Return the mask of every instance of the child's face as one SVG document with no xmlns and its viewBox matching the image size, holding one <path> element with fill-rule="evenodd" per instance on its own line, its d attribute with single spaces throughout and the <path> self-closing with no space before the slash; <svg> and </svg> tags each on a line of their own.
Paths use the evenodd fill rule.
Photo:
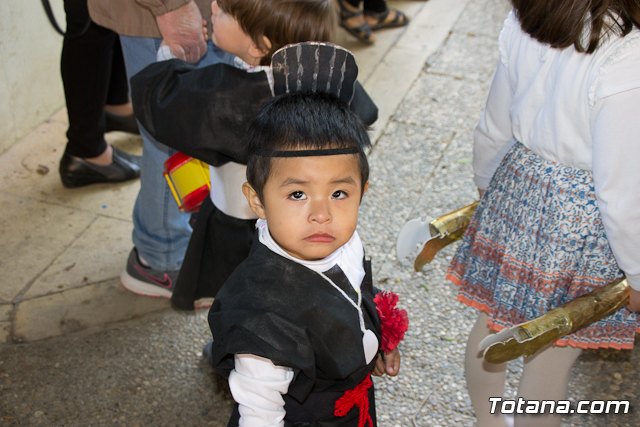
<svg viewBox="0 0 640 427">
<path fill-rule="evenodd" d="M 289 254 L 302 260 L 315 260 L 324 258 L 346 243 L 351 237 L 356 229 L 362 188 L 358 159 L 358 155 L 335 155 L 285 158 L 273 158 L 271 172 L 263 190 L 263 200 L 257 203 L 261 206 L 253 209 L 259 217 L 267 219 L 270 232 L 275 241 Z"/>
<path fill-rule="evenodd" d="M 217 1 L 214 0 L 211 4 L 212 15 L 211 16 L 212 27 L 211 40 L 215 45 L 227 52 L 239 57 L 244 61 L 252 65 L 257 65 L 260 59 L 253 56 L 255 44 L 249 35 L 244 32 L 236 19 L 219 8 Z"/>
</svg>

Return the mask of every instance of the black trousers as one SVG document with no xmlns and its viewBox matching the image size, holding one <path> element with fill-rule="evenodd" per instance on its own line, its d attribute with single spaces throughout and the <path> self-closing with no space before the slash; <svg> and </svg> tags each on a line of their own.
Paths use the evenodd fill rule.
<svg viewBox="0 0 640 427">
<path fill-rule="evenodd" d="M 128 85 L 118 35 L 114 32 L 90 21 L 87 4 L 87 0 L 64 0 L 64 7 L 66 14 L 67 27 L 63 42 L 61 61 L 61 72 L 69 120 L 69 127 L 67 133 L 68 142 L 65 150 L 67 154 L 82 158 L 94 157 L 103 153 L 107 147 L 104 137 L 105 129 L 104 104 L 118 105 L 128 103 Z"/>
<path fill-rule="evenodd" d="M 343 0 L 347 3 L 356 8 L 359 8 L 360 4 L 363 3 L 363 9 L 370 12 L 379 13 L 383 12 L 387 10 L 387 5 L 386 0 Z"/>
</svg>

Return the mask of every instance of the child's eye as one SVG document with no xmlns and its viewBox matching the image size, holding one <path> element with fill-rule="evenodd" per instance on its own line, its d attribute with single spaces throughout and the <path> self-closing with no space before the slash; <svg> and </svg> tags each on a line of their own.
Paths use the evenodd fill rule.
<svg viewBox="0 0 640 427">
<path fill-rule="evenodd" d="M 348 195 L 347 193 L 341 190 L 339 190 L 332 193 L 332 198 L 335 199 L 342 200 L 340 199 L 345 199 Z"/>
<path fill-rule="evenodd" d="M 305 200 L 306 198 L 306 196 L 304 192 L 300 191 L 293 191 L 289 196 L 290 199 L 297 200 Z"/>
</svg>

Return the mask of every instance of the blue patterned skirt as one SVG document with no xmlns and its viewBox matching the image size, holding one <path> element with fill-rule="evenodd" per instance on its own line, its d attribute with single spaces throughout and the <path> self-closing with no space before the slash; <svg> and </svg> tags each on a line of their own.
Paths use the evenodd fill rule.
<svg viewBox="0 0 640 427">
<path fill-rule="evenodd" d="M 491 329 L 497 330 L 530 320 L 597 288 L 601 287 L 624 276 L 616 262 L 607 240 L 597 204 L 591 172 L 545 160 L 517 142 L 502 161 L 481 201 L 449 268 L 447 278 L 460 286 L 459 300 L 488 314 Z M 624 309 L 555 342 L 560 346 L 568 345 L 580 348 L 605 348 L 632 349 L 636 331 L 639 325 L 636 314 Z"/>
</svg>

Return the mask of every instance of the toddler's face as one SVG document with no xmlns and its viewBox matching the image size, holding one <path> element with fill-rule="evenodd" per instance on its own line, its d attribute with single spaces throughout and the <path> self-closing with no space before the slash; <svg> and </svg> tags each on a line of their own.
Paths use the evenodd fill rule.
<svg viewBox="0 0 640 427">
<path fill-rule="evenodd" d="M 262 204 L 264 212 L 257 212 L 259 216 L 267 219 L 270 232 L 275 241 L 289 254 L 300 259 L 315 260 L 324 258 L 346 243 L 351 237 L 356 229 L 362 188 L 358 159 L 358 155 L 333 155 L 331 156 L 319 156 L 280 158 L 272 158 L 271 173 L 264 187 Z"/>
<path fill-rule="evenodd" d="M 249 55 L 249 51 L 253 43 L 251 37 L 243 31 L 237 20 L 230 15 L 224 12 L 218 5 L 217 1 L 214 0 L 211 5 L 212 14 L 211 19 L 212 26 L 211 41 L 217 46 L 227 52 L 239 57 L 244 61 L 252 65 L 255 65 L 256 58 Z"/>
</svg>

